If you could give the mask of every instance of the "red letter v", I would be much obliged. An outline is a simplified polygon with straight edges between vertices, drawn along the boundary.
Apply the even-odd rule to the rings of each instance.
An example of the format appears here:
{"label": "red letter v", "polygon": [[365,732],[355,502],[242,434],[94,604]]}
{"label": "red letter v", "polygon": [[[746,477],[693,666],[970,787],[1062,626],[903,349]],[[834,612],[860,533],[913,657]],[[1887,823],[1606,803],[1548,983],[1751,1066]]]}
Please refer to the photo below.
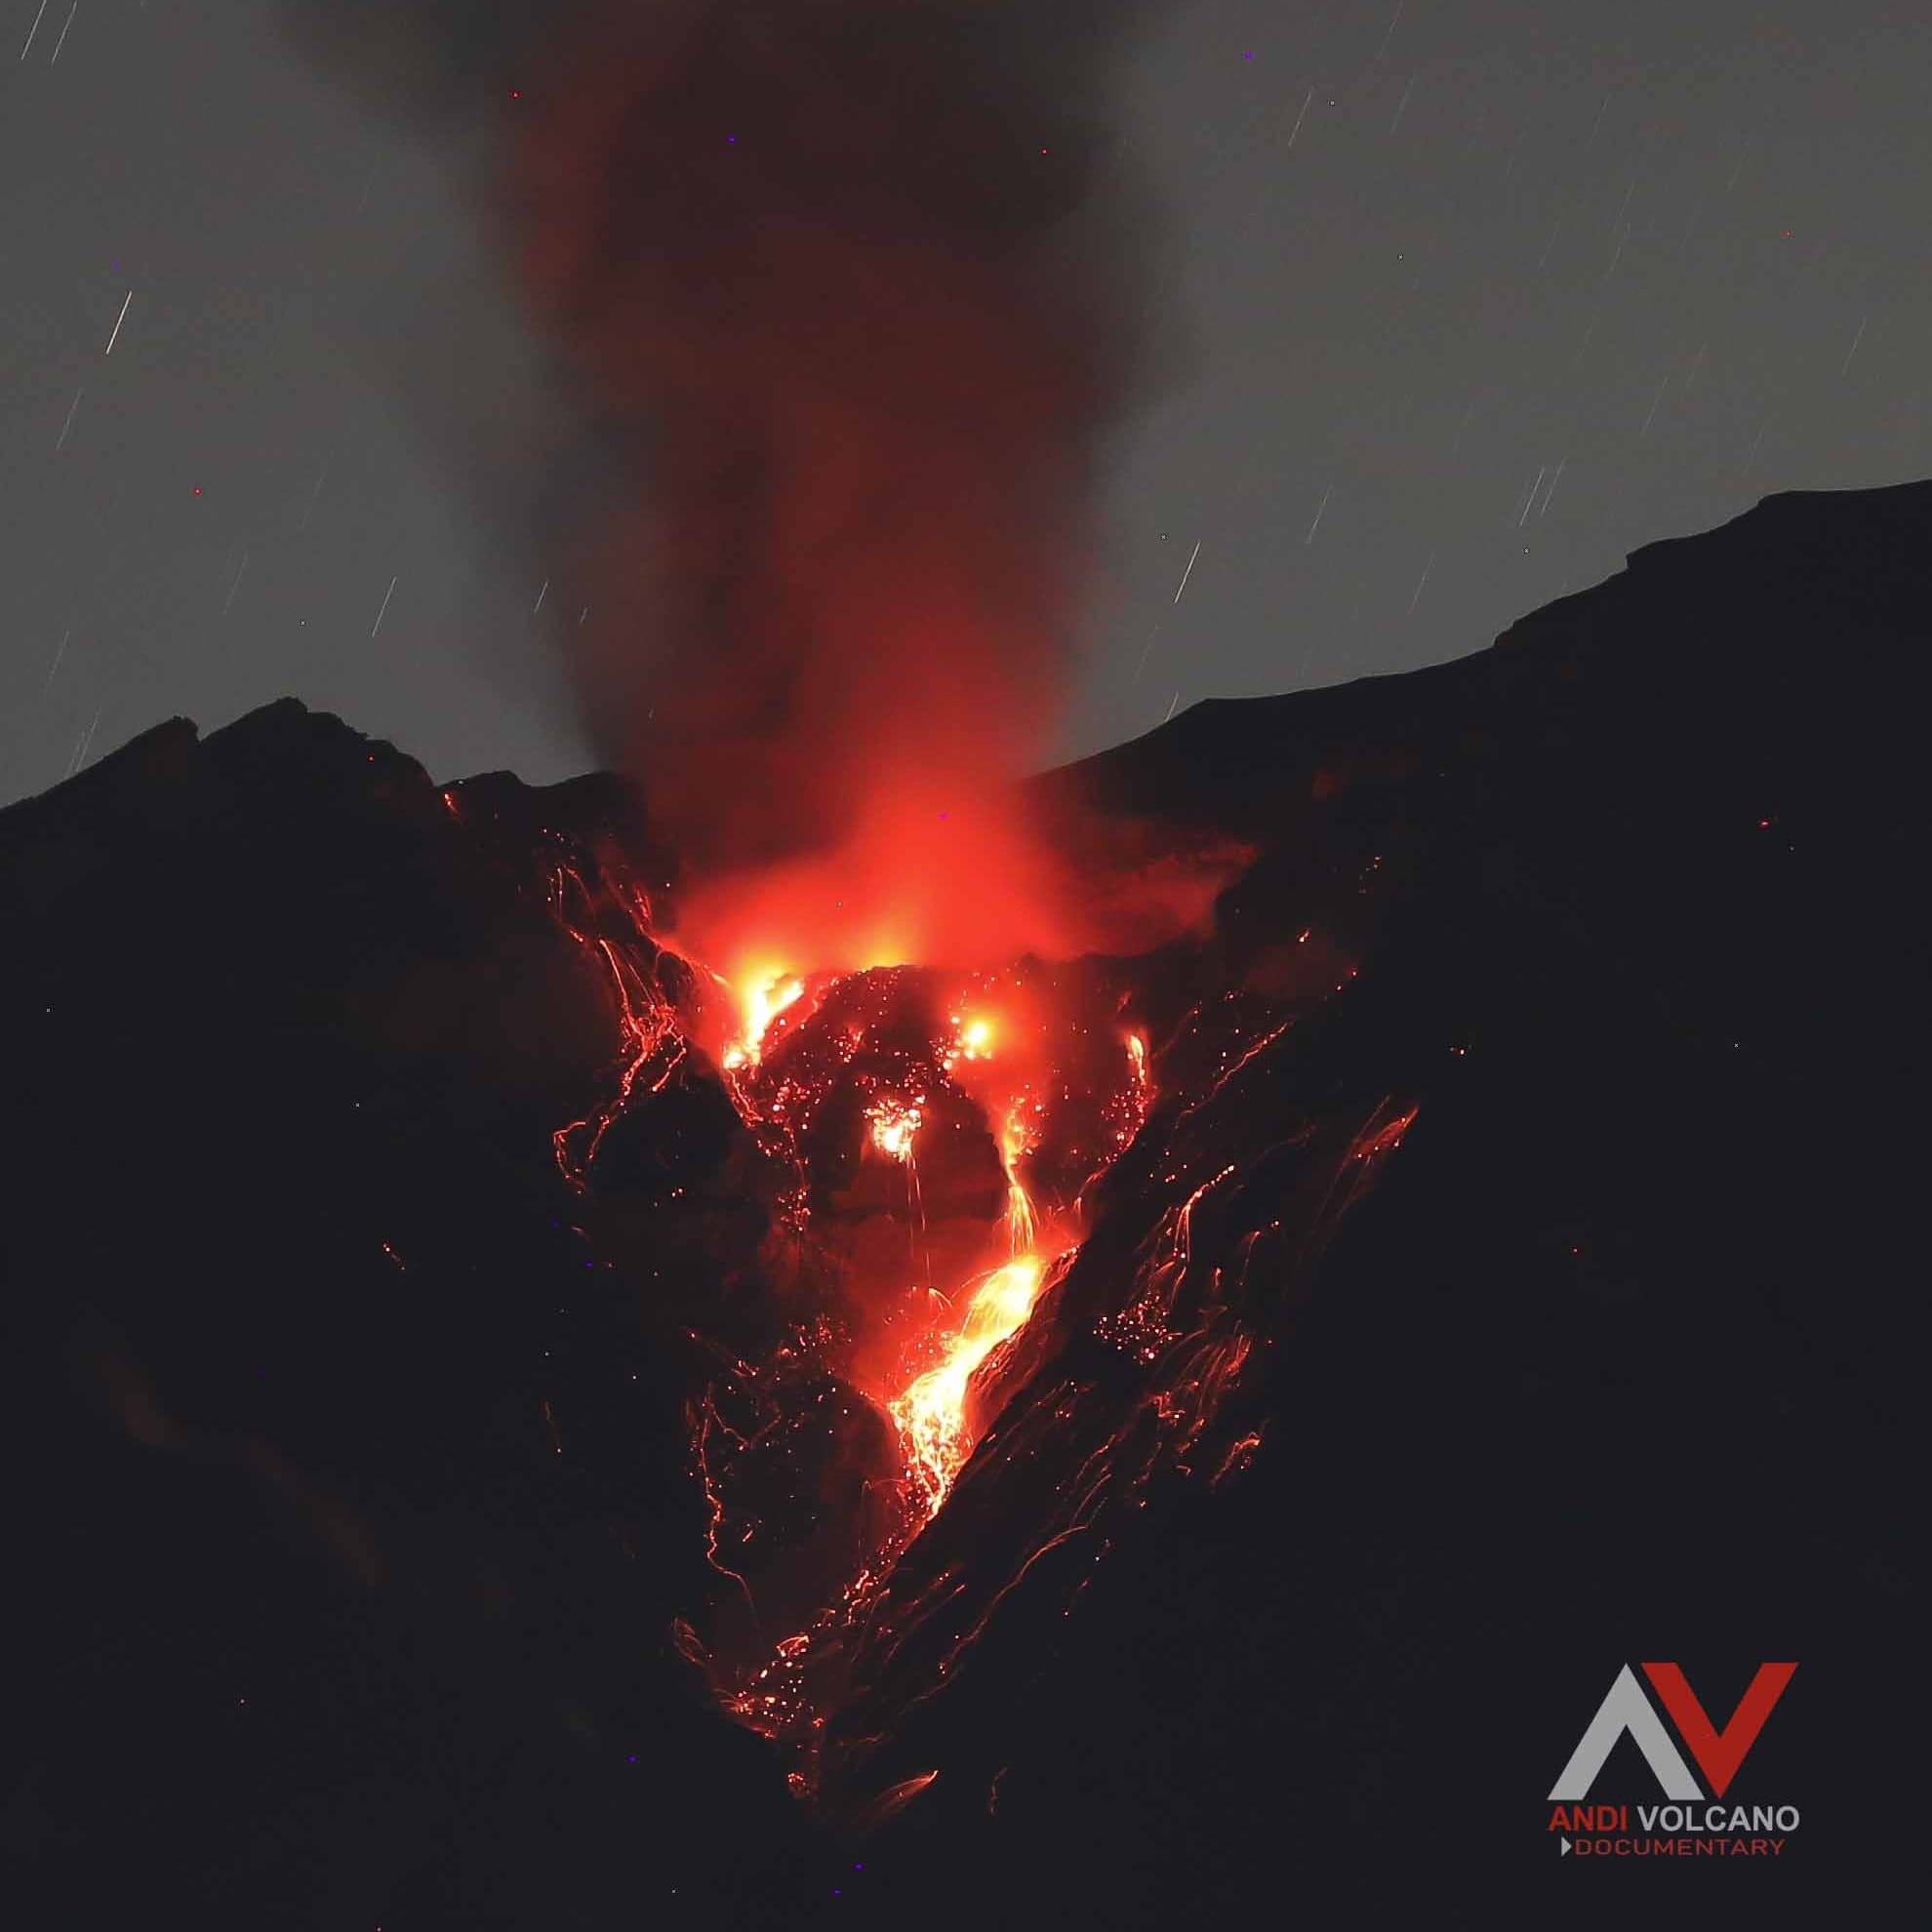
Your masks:
{"label": "red letter v", "polygon": [[1715,1730],[1676,1663],[1645,1663],[1641,1668],[1718,1798],[1722,1796],[1798,1666],[1793,1663],[1762,1663],[1722,1733]]}

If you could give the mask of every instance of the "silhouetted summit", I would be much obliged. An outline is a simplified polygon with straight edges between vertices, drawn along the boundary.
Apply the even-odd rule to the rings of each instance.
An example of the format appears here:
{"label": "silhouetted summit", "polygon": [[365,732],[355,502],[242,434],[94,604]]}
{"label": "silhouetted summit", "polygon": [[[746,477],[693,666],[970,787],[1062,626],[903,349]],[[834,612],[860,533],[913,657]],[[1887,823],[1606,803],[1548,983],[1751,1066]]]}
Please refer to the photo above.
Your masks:
{"label": "silhouetted summit", "polygon": [[[1872,1805],[1907,1793],[1906,1634],[1923,1624],[1907,1429],[1927,1355],[1918,1250],[1926,1056],[1922,670],[1932,635],[1932,485],[1771,499],[1718,531],[1645,547],[1620,576],[1522,619],[1485,651],[1424,671],[1268,700],[1203,703],[1140,741],[1036,782],[1041,796],[1243,839],[1257,852],[1201,943],[1077,970],[1135,990],[1164,1101],[1095,1191],[1081,1256],[1022,1340],[987,1454],[906,1557],[893,1646],[854,1649],[849,1698],[827,1730],[835,1830],[792,1800],[776,1751],[718,1711],[687,1639],[722,1596],[689,1419],[706,1366],[775,1347],[789,1318],[766,1272],[782,1180],[703,1056],[615,1108],[624,972],[675,1000],[684,967],[637,931],[625,893],[676,896],[634,788],[598,776],[538,791],[502,773],[439,787],[406,755],[287,699],[206,736],[173,719],[0,819],[15,1662],[1,1841],[33,1922],[321,1927],[1204,1924],[1292,1914],[1322,1924],[1568,1922],[1602,1908],[1688,1925],[1692,1873],[1576,1870],[1549,1842],[1544,1795],[1622,1664],[1678,1659],[1719,1724],[1762,1659],[1801,1665],[1734,1793],[1805,1814],[1776,1868],[1739,1873],[1753,1922],[1809,1924],[1875,1890],[1888,1853]],[[1190,1215],[1160,1359],[1106,1345],[1193,1177],[1228,1173]],[[1108,1444],[1107,1490],[1059,1536],[1083,1429]],[[942,1670],[955,1611],[985,1620],[958,1668]],[[870,1794],[940,1772],[885,1823]]]}

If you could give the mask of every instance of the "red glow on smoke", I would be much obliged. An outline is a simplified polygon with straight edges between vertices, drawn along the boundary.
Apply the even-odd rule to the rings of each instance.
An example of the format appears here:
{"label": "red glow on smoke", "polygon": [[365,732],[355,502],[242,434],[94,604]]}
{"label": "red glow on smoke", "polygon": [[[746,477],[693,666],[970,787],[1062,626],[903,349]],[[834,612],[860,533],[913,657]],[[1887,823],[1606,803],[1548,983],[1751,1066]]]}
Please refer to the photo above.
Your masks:
{"label": "red glow on smoke", "polygon": [[[525,284],[632,476],[617,509],[589,512],[574,564],[600,621],[572,639],[588,719],[614,760],[643,780],[654,824],[697,883],[678,906],[679,943],[737,986],[754,973],[846,972],[895,962],[980,966],[1029,952],[1064,957],[1112,938],[1120,907],[1092,918],[1008,787],[1051,751],[1087,574],[1090,457],[1131,361],[1117,261],[1068,241],[1093,176],[1096,145],[1032,50],[1050,37],[1013,17],[881,0],[778,11],[687,0],[584,38],[522,135],[511,189]],[[1069,119],[1049,183],[1011,141],[1015,120]],[[1147,937],[1174,929],[1176,908],[1147,899]],[[726,154],[720,125],[756,131]]]}
{"label": "red glow on smoke", "polygon": [[785,975],[915,964],[971,968],[1031,952],[1061,958],[1080,949],[1055,860],[997,798],[947,809],[929,785],[880,786],[834,848],[763,867],[705,878],[682,897],[678,909],[678,939],[749,998]]}
{"label": "red glow on smoke", "polygon": [[[557,1135],[558,1161],[581,1187],[618,1112],[708,1060],[781,1187],[760,1258],[788,1339],[719,1376],[688,1412],[708,1560],[724,1586],[706,1666],[733,1711],[812,1753],[836,1691],[838,1633],[892,1615],[901,1563],[981,1468],[1088,1233],[1088,1192],[1144,1131],[1155,1100],[1154,1057],[1114,962],[1198,925],[1243,854],[1129,850],[1135,833],[1096,826],[1071,859],[1016,783],[1051,752],[1089,557],[1089,464],[1119,391],[1130,316],[1107,253],[1070,246],[1099,148],[1036,50],[1066,30],[1036,10],[868,0],[779,9],[675,0],[566,50],[523,125],[513,184],[525,287],[565,351],[626,483],[584,518],[569,566],[600,621],[572,634],[586,712],[613,760],[641,781],[651,827],[684,870],[656,932],[642,904],[625,909],[693,969],[673,1013],[623,943],[558,906],[609,986],[620,1044],[607,1104]],[[1087,1326],[1129,1351],[1152,1391],[1131,1414],[1095,1416],[1090,1472],[1015,1569],[1083,1537],[1124,1439],[1123,1483],[1153,1455],[1188,1456],[1244,1370],[1251,1338],[1195,1278],[1193,1218],[1234,1170],[1191,1174],[1118,1293],[1122,1327]],[[1086,1409],[1035,1413],[1032,1430],[1089,1427]]]}

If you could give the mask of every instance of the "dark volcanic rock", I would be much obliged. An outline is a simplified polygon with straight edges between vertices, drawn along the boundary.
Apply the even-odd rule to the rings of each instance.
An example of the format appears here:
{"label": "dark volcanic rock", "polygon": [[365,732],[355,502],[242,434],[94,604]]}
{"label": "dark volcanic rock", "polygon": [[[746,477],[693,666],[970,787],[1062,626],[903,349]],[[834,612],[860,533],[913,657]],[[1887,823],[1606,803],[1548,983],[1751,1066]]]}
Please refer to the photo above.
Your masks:
{"label": "dark volcanic rock", "polygon": [[[1166,1089],[1187,1087],[1264,1011],[1294,1025],[1209,1107],[1161,1112],[1101,1188],[1089,1246],[1024,1339],[1031,1376],[1003,1399],[997,1440],[1040,1443],[1051,1389],[1119,1376],[1092,1329],[1175,1200],[1167,1155],[1247,1164],[1199,1213],[1187,1295],[1251,1243],[1263,1343],[1228,1414],[1260,1441],[1236,1465],[1149,1480],[1067,1611],[1077,1539],[1003,1598],[958,1679],[856,1756],[877,1787],[936,1766],[942,1776],[857,1852],[812,1831],[765,1747],[717,1719],[671,1641],[672,1619],[717,1597],[683,1411],[702,1376],[685,1335],[750,1349],[772,1329],[748,1285],[771,1217],[770,1177],[703,1067],[616,1122],[586,1196],[558,1172],[550,1137],[612,1091],[613,986],[554,913],[555,872],[623,849],[650,892],[669,878],[624,785],[596,779],[537,793],[499,774],[440,792],[410,759],[286,702],[205,738],[175,720],[0,820],[0,1042],[8,1080],[6,1254],[17,1640],[4,1841],[32,1923],[338,1926],[946,1925],[1570,1922],[1581,1891],[1682,1924],[1691,1873],[1590,1872],[1554,1856],[1542,1797],[1621,1664],[1679,1659],[1720,1723],[1760,1659],[1801,1663],[1734,1795],[1800,1805],[1806,1822],[1776,1868],[1741,1873],[1755,1923],[1867,1922],[1886,1858],[1872,1794],[1905,1791],[1907,1636],[1921,1621],[1908,1428],[1926,1355],[1916,1211],[1925,1063],[1920,670],[1932,631],[1932,487],[1773,499],[1720,531],[1641,550],[1624,575],[1523,620],[1485,653],[1409,676],[1193,711],[1041,788],[1259,846],[1205,947],[1147,965]],[[906,1575],[992,1579],[1019,1458],[971,1469]],[[1375,1191],[1337,1213],[1333,1162],[1413,1107]]]}

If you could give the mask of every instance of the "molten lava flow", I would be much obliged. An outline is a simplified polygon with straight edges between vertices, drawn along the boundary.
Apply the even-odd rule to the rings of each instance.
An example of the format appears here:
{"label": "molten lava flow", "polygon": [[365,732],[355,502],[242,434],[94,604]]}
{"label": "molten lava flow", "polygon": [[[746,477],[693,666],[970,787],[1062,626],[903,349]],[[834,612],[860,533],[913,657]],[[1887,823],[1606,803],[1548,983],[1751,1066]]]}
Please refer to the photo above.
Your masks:
{"label": "molten lava flow", "polygon": [[917,1377],[890,1406],[905,1445],[909,1474],[927,1520],[937,1513],[972,1447],[965,1417],[970,1379],[990,1354],[1027,1321],[1039,1292],[1047,1264],[1036,1254],[1024,1254],[991,1272],[974,1291],[964,1319],[946,1343],[943,1362]]}
{"label": "molten lava flow", "polygon": [[1036,1235],[1036,1218],[1031,1198],[1019,1177],[1019,1163],[1029,1149],[1028,1131],[1024,1112],[1017,1105],[1008,1114],[1000,1142],[1001,1159],[1007,1182],[1006,1228],[1015,1257],[1031,1248]]}
{"label": "molten lava flow", "polygon": [[805,982],[781,968],[757,967],[738,979],[741,1023],[738,1032],[725,1046],[721,1064],[730,1071],[757,1064],[761,1058],[764,1039],[773,1023],[805,993]]}
{"label": "molten lava flow", "polygon": [[[1235,1165],[1170,1153],[1154,1172],[1176,1194],[1101,1305],[1078,1264],[1093,1187],[1154,1117],[1148,1036],[1125,1017],[1141,995],[1114,962],[948,970],[902,965],[824,969],[783,938],[738,947],[729,976],[683,955],[685,972],[645,977],[616,931],[610,901],[578,882],[602,912],[563,921],[615,983],[623,1058],[615,1102],[559,1139],[587,1167],[610,1116],[684,1066],[687,1038],[711,1059],[773,1177],[772,1287],[799,1298],[782,1342],[755,1361],[733,1356],[686,1416],[704,1511],[704,1555],[724,1583],[708,1646],[693,1644],[728,1711],[795,1753],[789,1779],[802,1795],[819,1791],[828,1723],[856,1698],[890,1696],[876,1670],[898,1671],[896,1632],[919,1630],[963,1584],[935,1520],[970,1479],[977,1540],[987,1534],[984,1499],[1062,1430],[1071,1486],[1048,1484],[1043,1511],[1023,1510],[985,1564],[989,1593],[946,1628],[940,1675],[1002,1596],[1054,1551],[1085,1543],[1107,1497],[1132,1500],[1156,1465],[1224,1479],[1257,1447],[1211,1434],[1247,1368],[1253,1341],[1239,1307],[1252,1240],[1228,1279],[1195,1264],[1195,1222],[1234,1196]],[[1078,1329],[1127,1354],[1133,1372],[1104,1395],[1034,1393],[1036,1374],[1067,1334],[1068,1282],[1086,1278]],[[1231,1016],[1225,1037],[1204,1035],[1177,1122],[1255,1076],[1285,1029],[1262,1036]],[[1331,1223],[1414,1115],[1389,1106],[1350,1148],[1348,1185],[1321,1202],[1317,1220]],[[618,906],[642,925],[649,908],[618,893]],[[1054,1333],[1030,1333],[1049,1305]],[[675,1008],[658,986],[682,986]]]}
{"label": "molten lava flow", "polygon": [[[870,1554],[878,1575],[940,1509],[976,1445],[976,1384],[1031,1316],[1052,1268],[1078,1246],[1077,1215],[1063,1176],[1050,1199],[1038,1206],[1025,1172],[1047,1132],[1053,1096],[1067,1094],[1067,1044],[1092,1038],[1083,1016],[1041,969],[941,976],[908,968],[805,975],[773,967],[778,948],[745,948],[759,963],[735,980],[712,972],[736,1019],[720,1059],[738,1109],[775,1155],[809,1171],[808,1147],[822,1147],[826,1108],[862,1134],[850,1183],[879,1221],[910,1216],[909,1247],[865,1240],[838,1265],[855,1305],[837,1350],[836,1373],[889,1419],[898,1443],[900,1518]],[[1083,1073],[1074,1107],[1092,1109],[1076,1138],[1110,1159],[1145,1117],[1150,1091],[1144,1041],[1123,1034],[1093,1094],[1094,1068]],[[966,1250],[960,1214],[961,1164],[989,1143],[999,1178],[998,1211]],[[907,1192],[865,1192],[864,1162],[874,1156],[906,1169]],[[813,1234],[809,1178],[795,1191],[792,1236],[824,1246],[842,1224]],[[919,1151],[933,1139],[940,1196],[921,1188]],[[758,1711],[792,1707],[761,1676]],[[800,1652],[767,1666],[786,1675]]]}
{"label": "molten lava flow", "polygon": [[[607,1132],[637,1092],[646,1068],[662,1055],[655,1078],[647,1084],[647,1091],[661,1091],[680,1067],[687,1049],[671,1007],[632,956],[611,940],[577,925],[573,906],[589,906],[591,893],[581,871],[571,865],[558,867],[552,882],[552,910],[562,928],[587,951],[594,952],[610,977],[618,1007],[622,1056],[616,1089],[608,1101],[552,1134],[553,1147],[559,1169],[572,1187],[581,1192]],[[641,936],[648,928],[648,903],[637,894],[624,902]]]}

